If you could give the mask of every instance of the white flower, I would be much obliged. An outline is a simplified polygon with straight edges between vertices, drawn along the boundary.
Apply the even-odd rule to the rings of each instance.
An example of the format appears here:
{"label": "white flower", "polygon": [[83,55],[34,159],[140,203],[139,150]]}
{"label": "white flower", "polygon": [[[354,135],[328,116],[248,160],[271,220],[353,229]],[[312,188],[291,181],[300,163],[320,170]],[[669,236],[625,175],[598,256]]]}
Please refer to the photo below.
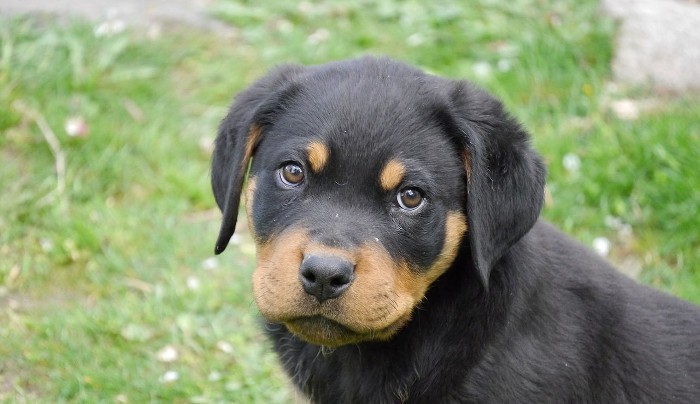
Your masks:
{"label": "white flower", "polygon": [[40,240],[40,244],[41,248],[44,252],[48,252],[54,249],[54,244],[52,240],[45,238]]}
{"label": "white flower", "polygon": [[490,76],[492,71],[492,69],[491,65],[487,62],[483,61],[484,62],[479,62],[474,64],[473,67],[472,66],[475,75],[480,78],[486,78]]}
{"label": "white flower", "polygon": [[581,166],[581,162],[580,158],[576,155],[572,153],[567,153],[563,158],[562,163],[565,169],[570,173],[574,174],[579,172]]}
{"label": "white flower", "polygon": [[235,234],[233,235],[232,235],[230,240],[230,244],[235,245],[239,245],[242,243],[243,239],[239,234]]}
{"label": "white flower", "polygon": [[66,120],[64,125],[64,129],[68,136],[75,137],[84,137],[88,135],[89,129],[88,125],[84,118],[80,116],[71,117]]}
{"label": "white flower", "polygon": [[200,281],[197,277],[193,276],[188,276],[186,282],[188,289],[192,290],[196,290],[200,289],[201,285]]}
{"label": "white flower", "polygon": [[230,343],[223,341],[218,341],[216,345],[217,349],[218,349],[223,352],[229,354],[233,352],[233,347]]}
{"label": "white flower", "polygon": [[159,381],[162,383],[171,383],[176,381],[179,379],[179,375],[177,371],[170,370],[165,373],[160,377]]}
{"label": "white flower", "polygon": [[207,155],[209,155],[213,154],[214,148],[214,140],[213,138],[208,136],[204,136],[199,139],[198,145],[201,151]]}
{"label": "white flower", "polygon": [[314,10],[314,6],[311,2],[307,1],[303,1],[299,3],[297,7],[298,11],[305,15],[307,15],[311,14]]}
{"label": "white flower", "polygon": [[213,270],[218,268],[219,266],[219,262],[217,258],[215,257],[211,257],[209,258],[208,258],[202,262],[202,268],[206,270]]}
{"label": "white flower", "polygon": [[640,110],[639,103],[629,99],[624,99],[615,101],[610,104],[610,108],[617,118],[623,120],[632,121],[638,119],[640,115]]}
{"label": "white flower", "polygon": [[327,29],[321,28],[315,31],[307,38],[307,42],[311,44],[312,45],[317,45],[328,40],[330,36],[330,32]]}
{"label": "white flower", "polygon": [[156,356],[159,361],[163,362],[168,363],[176,361],[179,357],[178,351],[171,345],[167,345],[157,352]]}
{"label": "white flower", "polygon": [[410,35],[407,39],[407,44],[412,47],[416,47],[421,45],[426,42],[425,41],[425,36],[420,33],[415,33]]}
{"label": "white flower", "polygon": [[279,19],[275,25],[275,28],[280,32],[284,34],[287,34],[291,32],[294,28],[294,27],[293,23],[286,19]]}
{"label": "white flower", "polygon": [[500,72],[506,72],[510,70],[512,65],[511,61],[507,59],[500,59],[497,64],[497,67]]}
{"label": "white flower", "polygon": [[603,237],[598,237],[593,240],[592,245],[594,250],[601,256],[605,257],[609,254],[611,247],[611,242],[607,238]]}

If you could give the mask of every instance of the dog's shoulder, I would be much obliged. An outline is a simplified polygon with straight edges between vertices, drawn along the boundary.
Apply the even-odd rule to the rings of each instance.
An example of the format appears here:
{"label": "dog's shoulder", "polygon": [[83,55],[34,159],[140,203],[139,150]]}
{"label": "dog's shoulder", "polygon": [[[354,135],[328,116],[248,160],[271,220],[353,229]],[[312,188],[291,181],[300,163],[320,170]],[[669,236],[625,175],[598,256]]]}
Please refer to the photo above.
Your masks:
{"label": "dog's shoulder", "polygon": [[[544,375],[551,380],[561,380],[553,385],[565,386],[556,396],[561,398],[566,393],[577,392],[596,395],[603,402],[612,402],[658,398],[661,402],[671,395],[677,397],[679,402],[685,402],[699,391],[700,387],[700,316],[696,306],[663,292],[639,283],[617,270],[597,254],[543,220],[539,220],[532,229],[497,265],[495,287],[504,287],[501,291],[514,296],[509,307],[508,323],[486,352],[482,361],[485,367],[477,366],[473,373],[480,380],[503,377],[503,370],[510,374],[509,380],[519,381],[526,390],[528,380],[534,381]],[[586,374],[590,377],[583,384],[570,378],[566,375]],[[485,391],[485,395],[500,396],[497,391]],[[480,383],[477,391],[489,383]]]}

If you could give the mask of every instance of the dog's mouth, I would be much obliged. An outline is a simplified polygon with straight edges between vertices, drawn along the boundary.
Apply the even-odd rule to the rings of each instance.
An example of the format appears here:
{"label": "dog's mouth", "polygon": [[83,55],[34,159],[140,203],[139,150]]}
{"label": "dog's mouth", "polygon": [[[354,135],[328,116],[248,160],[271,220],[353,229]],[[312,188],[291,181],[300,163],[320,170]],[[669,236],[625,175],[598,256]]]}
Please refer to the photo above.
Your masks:
{"label": "dog's mouth", "polygon": [[283,321],[288,330],[308,342],[317,345],[332,347],[337,347],[369,340],[381,340],[386,339],[394,335],[408,321],[410,316],[403,317],[388,326],[381,329],[364,331],[360,331],[354,330],[336,321],[319,315],[299,317],[291,320]]}
{"label": "dog's mouth", "polygon": [[314,344],[334,347],[354,342],[361,339],[361,334],[356,332],[341,324],[325,317],[316,315],[317,316],[302,317],[284,322],[288,330],[305,340]]}

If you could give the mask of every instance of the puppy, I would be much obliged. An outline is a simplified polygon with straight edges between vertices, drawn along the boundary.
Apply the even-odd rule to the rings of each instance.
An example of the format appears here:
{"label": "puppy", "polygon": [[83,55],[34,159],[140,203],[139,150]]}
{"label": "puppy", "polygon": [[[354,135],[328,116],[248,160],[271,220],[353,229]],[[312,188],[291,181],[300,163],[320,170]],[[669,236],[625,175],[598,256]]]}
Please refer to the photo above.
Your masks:
{"label": "puppy", "polygon": [[492,96],[468,83],[438,78],[389,59],[364,58],[310,67],[280,66],[239,95],[219,128],[212,165],[212,190],[224,216],[215,252],[222,253],[235,230],[241,192],[245,192],[247,218],[257,246],[257,264],[253,277],[253,292],[275,350],[293,382],[314,403],[464,402],[485,403],[700,403],[700,310],[695,306],[627,279],[590,251],[538,218],[543,200],[545,165],[530,145],[528,134]]}

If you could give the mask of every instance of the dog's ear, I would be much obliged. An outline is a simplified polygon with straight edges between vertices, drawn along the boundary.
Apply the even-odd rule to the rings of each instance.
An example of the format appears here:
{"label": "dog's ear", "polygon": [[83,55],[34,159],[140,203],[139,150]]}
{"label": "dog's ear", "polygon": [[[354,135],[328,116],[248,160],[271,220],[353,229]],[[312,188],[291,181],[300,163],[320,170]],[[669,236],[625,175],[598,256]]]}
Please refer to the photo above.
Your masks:
{"label": "dog's ear", "polygon": [[283,66],[274,70],[238,95],[229,110],[227,115],[220,124],[212,158],[211,183],[216,202],[223,213],[222,223],[215,248],[215,255],[223,252],[235,230],[238,213],[241,191],[250,162],[258,143],[266,128],[273,124],[274,117],[294,95],[299,88],[294,79],[304,68],[299,66]]}
{"label": "dog's ear", "polygon": [[473,261],[484,287],[488,290],[489,276],[494,265],[506,252],[515,243],[530,230],[538,218],[543,202],[546,169],[538,154],[530,147],[528,134],[504,109],[500,102],[484,91],[466,82],[451,82],[449,93],[455,128],[451,132],[455,135],[464,159],[467,184],[467,200],[468,236]]}

